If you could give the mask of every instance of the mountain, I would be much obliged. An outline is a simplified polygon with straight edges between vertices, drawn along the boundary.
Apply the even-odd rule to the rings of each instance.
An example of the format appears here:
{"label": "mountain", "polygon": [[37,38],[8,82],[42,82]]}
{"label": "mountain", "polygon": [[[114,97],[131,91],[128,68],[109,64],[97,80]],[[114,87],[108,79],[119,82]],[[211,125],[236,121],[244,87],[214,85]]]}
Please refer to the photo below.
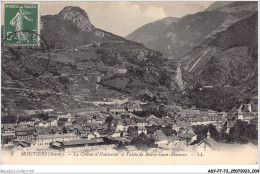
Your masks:
{"label": "mountain", "polygon": [[153,43],[157,41],[160,34],[163,31],[171,24],[176,22],[180,19],[173,17],[168,17],[151,23],[149,23],[141,27],[132,33],[125,37],[126,39],[135,41],[141,43],[142,43],[149,48],[152,48],[153,44]]}
{"label": "mountain", "polygon": [[59,14],[55,15],[49,15],[41,17],[41,22],[42,26],[41,35],[50,45],[56,48],[61,47],[73,47],[77,46],[90,44],[94,42],[102,43],[108,41],[125,41],[125,39],[108,32],[95,28],[91,23],[88,16],[85,11],[78,7],[73,7],[69,6],[64,8]]}
{"label": "mountain", "polygon": [[[85,11],[77,7],[65,7],[59,14],[43,16],[41,18],[41,36],[47,43],[50,50],[50,62],[45,58],[48,54],[46,46],[36,49],[29,47],[21,51],[25,57],[28,53],[32,59],[17,69],[15,65],[20,63],[15,60],[7,59],[16,51],[6,47],[2,50],[4,51],[2,65],[5,69],[2,72],[2,93],[4,97],[4,103],[3,107],[8,110],[29,109],[37,109],[45,107],[60,108],[67,110],[74,110],[89,106],[93,100],[101,100],[104,98],[115,98],[124,95],[156,102],[167,100],[168,93],[173,90],[176,92],[185,90],[189,83],[189,75],[176,63],[170,60],[160,52],[149,49],[142,44],[127,40],[123,38],[94,27]],[[44,65],[48,65],[43,74],[38,72],[39,69],[43,69]],[[12,89],[27,91],[24,93],[19,94]],[[31,77],[30,80],[19,80],[27,77]],[[168,23],[170,19],[165,19],[163,23]],[[15,71],[10,71],[9,67],[14,67]]]}
{"label": "mountain", "polygon": [[190,52],[181,59],[182,66],[189,72],[195,74],[201,80],[199,80],[202,85],[215,85],[221,86],[225,85],[236,86],[241,85],[256,72],[257,68],[257,24],[257,13],[254,14],[232,25],[226,30],[218,33],[213,37],[210,38],[200,45],[196,47]]}
{"label": "mountain", "polygon": [[[46,48],[39,48],[35,49],[30,47],[13,49],[3,46],[2,55],[2,68],[6,67],[2,74],[2,88],[3,110],[32,109],[47,107],[75,110],[91,106],[91,101],[106,98],[118,98],[124,96],[129,96],[154,103],[159,104],[179,103],[184,107],[198,106],[196,107],[223,111],[227,111],[238,106],[244,100],[257,95],[257,46],[257,14],[253,3],[235,2],[214,10],[202,12],[186,16],[174,22],[168,19],[160,21],[168,26],[158,39],[162,43],[176,43],[175,47],[170,47],[171,53],[179,54],[178,62],[160,52],[148,48],[143,44],[128,40],[94,27],[91,23],[87,13],[77,7],[67,7],[56,15],[42,16],[41,37],[45,39],[50,49],[50,63],[46,58]],[[10,59],[15,50],[19,51],[19,54],[24,55],[31,54],[22,66],[20,60]],[[37,73],[44,65],[48,65],[43,74]],[[30,80],[18,80],[22,77],[35,77]],[[166,37],[170,40],[165,39],[165,33],[170,34]],[[25,92],[16,92],[18,88]],[[156,46],[163,48],[164,44]],[[20,65],[17,69],[15,65]]]}
{"label": "mountain", "polygon": [[135,35],[139,29],[129,35],[132,38],[126,37],[129,39],[142,43],[149,48],[159,51],[167,55],[171,56],[174,60],[178,60],[182,57],[187,53],[192,50],[192,48],[199,45],[205,41],[209,37],[213,36],[219,32],[225,30],[229,27],[236,22],[245,18],[257,12],[257,2],[250,2],[217,2],[213,4],[207,9],[205,11],[190,15],[185,16],[181,18],[177,21],[172,23],[165,27],[160,31],[153,33],[149,43],[147,43],[148,38],[143,39],[139,35]]}
{"label": "mountain", "polygon": [[[239,100],[244,99],[251,102],[251,99],[258,95],[258,43],[257,39],[258,33],[258,14],[256,13],[237,22],[229,27],[225,30],[209,38],[200,45],[195,47],[180,60],[180,62],[186,71],[190,73],[194,77],[196,85],[200,88],[208,87],[204,90],[196,90],[191,91],[189,96],[191,101],[198,107],[206,108],[215,105],[216,101],[213,102],[213,98],[217,98],[220,96],[230,96],[224,100],[218,100],[218,102],[226,103],[224,107],[228,106],[227,110],[233,107],[228,103],[232,103],[238,106]],[[208,102],[205,107],[205,103],[201,102],[202,99]],[[233,97],[233,100],[227,101]],[[221,111],[221,108],[216,109]]]}
{"label": "mountain", "polygon": [[[258,64],[257,59],[258,51],[257,38],[257,2],[250,2],[217,2],[208,7],[205,11],[190,15],[184,16],[177,21],[168,25],[162,30],[155,33],[153,37],[157,39],[148,43],[143,40],[136,40],[143,37],[135,37],[135,32],[130,34],[132,39],[139,42],[144,43],[147,47],[161,52],[172,57],[172,59],[178,62],[184,70],[181,71],[189,74],[192,78],[194,82],[191,82],[192,88],[185,90],[185,95],[175,96],[177,103],[181,103],[184,107],[194,105],[200,108],[205,108],[217,110],[229,110],[237,106],[245,99],[248,101],[253,97],[257,96],[257,80],[258,76],[257,69]],[[177,99],[182,97],[182,100]]]}
{"label": "mountain", "polygon": [[204,10],[207,11],[211,11],[216,10],[223,7],[233,3],[233,1],[218,1],[214,3]]}

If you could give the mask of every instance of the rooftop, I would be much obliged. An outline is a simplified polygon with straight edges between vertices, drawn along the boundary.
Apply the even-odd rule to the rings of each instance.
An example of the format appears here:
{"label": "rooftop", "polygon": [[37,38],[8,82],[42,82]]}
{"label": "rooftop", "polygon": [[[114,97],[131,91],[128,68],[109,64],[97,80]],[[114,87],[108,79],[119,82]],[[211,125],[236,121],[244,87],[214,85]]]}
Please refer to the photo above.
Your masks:
{"label": "rooftop", "polygon": [[40,135],[36,138],[39,139],[45,139],[60,138],[66,138],[79,137],[73,133],[68,133],[66,134],[61,134],[47,135]]}
{"label": "rooftop", "polygon": [[95,138],[93,139],[88,140],[86,139],[75,140],[69,141],[64,141],[63,144],[65,146],[81,145],[91,144],[102,143],[104,142],[102,138],[101,139]]}
{"label": "rooftop", "polygon": [[156,140],[159,141],[167,140],[167,136],[161,131],[163,130],[157,130],[155,133]]}

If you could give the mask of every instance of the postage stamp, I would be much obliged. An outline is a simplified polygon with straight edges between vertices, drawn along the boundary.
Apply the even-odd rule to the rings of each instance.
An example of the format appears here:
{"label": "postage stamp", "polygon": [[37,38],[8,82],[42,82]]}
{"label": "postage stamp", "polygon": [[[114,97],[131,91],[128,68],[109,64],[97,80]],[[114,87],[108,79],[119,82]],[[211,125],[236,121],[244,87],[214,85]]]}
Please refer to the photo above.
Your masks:
{"label": "postage stamp", "polygon": [[39,45],[39,39],[38,35],[32,34],[35,33],[39,34],[40,30],[39,29],[40,22],[39,21],[39,3],[35,3],[31,2],[33,3],[5,3],[4,6],[4,37],[7,38],[4,43],[6,45],[12,45],[16,46],[17,45],[21,46],[24,45],[35,46]]}

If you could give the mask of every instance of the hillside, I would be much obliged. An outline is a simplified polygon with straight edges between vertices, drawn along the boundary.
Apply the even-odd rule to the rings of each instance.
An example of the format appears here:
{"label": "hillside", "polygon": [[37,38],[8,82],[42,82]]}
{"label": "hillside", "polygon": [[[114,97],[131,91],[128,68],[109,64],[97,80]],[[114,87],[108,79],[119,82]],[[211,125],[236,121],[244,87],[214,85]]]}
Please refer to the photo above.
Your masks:
{"label": "hillside", "polygon": [[[181,67],[176,73],[177,64],[171,61],[161,53],[147,48],[142,44],[131,41],[125,39],[94,27],[91,23],[87,13],[77,7],[65,7],[59,14],[55,15],[41,16],[42,21],[41,36],[48,43],[51,60],[48,62],[46,48],[34,49],[30,47],[22,49],[26,61],[26,55],[31,53],[32,61],[27,64],[23,64],[23,67],[18,70],[15,65],[19,64],[19,61],[9,59],[15,50],[11,52],[7,45],[3,50],[4,51],[2,64],[4,68],[2,72],[2,91],[4,102],[4,109],[10,110],[29,109],[36,109],[46,107],[52,107],[67,110],[73,110],[91,106],[89,102],[94,101],[101,100],[106,97],[111,98],[121,97],[123,95],[131,96],[137,98],[143,99],[143,96],[149,96],[148,100],[154,99],[165,98],[164,95],[171,90],[182,91],[188,83],[183,79],[188,77],[185,72],[181,73]],[[41,67],[46,64],[48,65],[43,74],[36,73]],[[28,76],[33,78],[29,80],[20,81]],[[17,71],[10,71],[10,67],[14,68]]]}
{"label": "hillside", "polygon": [[[153,33],[150,38],[146,38],[144,39],[138,35],[138,31],[142,29],[142,27],[138,29],[132,33],[127,38],[138,42],[143,43],[149,48],[159,51],[167,55],[171,56],[174,60],[178,60],[182,57],[187,53],[191,51],[193,47],[197,46],[204,42],[208,38],[213,36],[219,32],[223,31],[238,21],[243,19],[254,14],[257,10],[257,2],[216,2],[209,7],[205,11],[190,15],[185,16],[181,18],[177,21],[170,24],[159,31]],[[147,40],[151,39],[148,45]]]}
{"label": "hillside", "polygon": [[86,12],[78,7],[65,7],[59,14],[55,15],[49,15],[41,17],[42,26],[41,35],[49,44],[55,48],[72,47],[91,44],[91,43],[96,42],[100,43],[108,41],[125,41],[125,39],[108,32],[96,28],[92,25]]}
{"label": "hillside", "polygon": [[[166,31],[169,35],[170,40],[159,38],[162,43],[168,43],[175,42],[179,49],[169,49],[180,56],[176,61],[162,53],[148,48],[143,44],[127,40],[123,38],[96,28],[92,25],[86,12],[77,7],[67,7],[56,15],[42,16],[42,25],[41,36],[47,41],[51,59],[49,63],[46,57],[46,47],[35,49],[29,47],[22,50],[5,47],[2,51],[2,82],[3,110],[34,109],[45,107],[51,107],[71,110],[85,108],[93,109],[91,101],[99,101],[105,98],[116,98],[124,96],[129,96],[154,103],[158,105],[164,104],[178,103],[185,107],[194,106],[222,111],[226,111],[238,106],[243,100],[257,95],[257,13],[251,14],[255,8],[246,6],[248,11],[244,17],[232,12],[233,19],[232,23],[227,23],[227,18],[231,19],[231,13],[219,11],[230,9],[244,8],[245,3],[233,3],[215,10],[202,12],[184,17],[175,22],[170,22],[171,18],[160,21],[167,25]],[[20,60],[12,59],[16,50],[25,57],[26,63],[21,64]],[[27,62],[26,56],[29,52],[33,61]],[[43,74],[36,71],[42,69],[46,64],[48,65]],[[22,82],[20,79],[29,76],[34,78]],[[162,48],[163,44],[156,44]],[[211,87],[204,90],[205,86]]]}
{"label": "hillside", "polygon": [[[258,85],[258,57],[257,28],[258,24],[257,13],[256,13],[230,26],[227,30],[220,32],[207,40],[202,44],[196,47],[190,52],[185,55],[180,61],[185,70],[192,74],[195,79],[195,83],[200,87],[204,86],[221,87],[226,90],[233,91],[241,99],[249,99],[258,95],[257,89]],[[198,94],[194,93],[192,96]]]}
{"label": "hillside", "polygon": [[166,30],[167,26],[178,21],[180,19],[173,17],[168,17],[151,23],[149,23],[137,29],[137,30],[125,37],[126,39],[135,41],[139,43],[142,43],[149,48],[152,48],[153,44],[153,43],[157,41],[161,32],[165,30]]}

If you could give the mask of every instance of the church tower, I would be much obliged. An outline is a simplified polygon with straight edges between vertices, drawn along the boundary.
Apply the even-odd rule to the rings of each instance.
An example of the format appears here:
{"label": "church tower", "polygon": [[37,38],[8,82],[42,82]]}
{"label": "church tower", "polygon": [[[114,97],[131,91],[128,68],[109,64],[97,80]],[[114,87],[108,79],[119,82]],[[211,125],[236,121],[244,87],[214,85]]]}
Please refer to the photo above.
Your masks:
{"label": "church tower", "polygon": [[210,136],[209,128],[207,134],[207,139],[208,139],[212,138]]}

